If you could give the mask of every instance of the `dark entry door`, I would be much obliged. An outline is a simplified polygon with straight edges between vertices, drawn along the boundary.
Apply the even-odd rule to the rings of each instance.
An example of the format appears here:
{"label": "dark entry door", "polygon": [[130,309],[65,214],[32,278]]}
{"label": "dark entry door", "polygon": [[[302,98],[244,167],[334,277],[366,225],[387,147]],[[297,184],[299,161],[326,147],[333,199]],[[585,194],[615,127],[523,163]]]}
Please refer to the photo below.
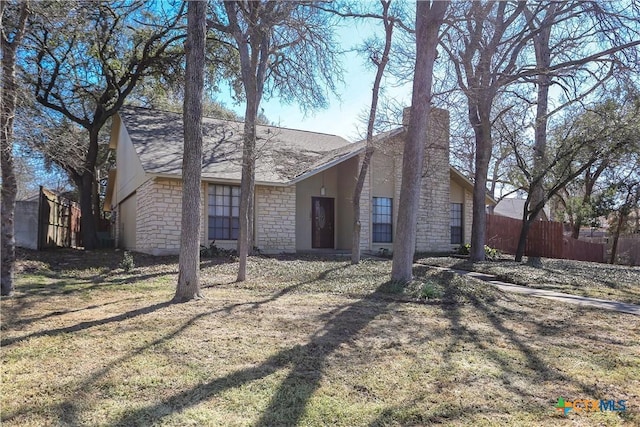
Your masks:
{"label": "dark entry door", "polygon": [[312,248],[334,248],[334,198],[318,197],[312,197]]}

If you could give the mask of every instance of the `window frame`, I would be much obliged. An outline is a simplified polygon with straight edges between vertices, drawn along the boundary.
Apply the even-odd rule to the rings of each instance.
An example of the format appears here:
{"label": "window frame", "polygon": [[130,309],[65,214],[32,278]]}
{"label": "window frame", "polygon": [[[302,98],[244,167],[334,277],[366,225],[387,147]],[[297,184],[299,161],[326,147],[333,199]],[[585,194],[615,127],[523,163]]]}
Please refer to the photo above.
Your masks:
{"label": "window frame", "polygon": [[[207,195],[208,199],[207,204],[207,236],[208,240],[224,240],[237,241],[239,232],[239,217],[240,187],[226,184],[208,184]],[[222,214],[215,214],[219,212]]]}
{"label": "window frame", "polygon": [[[393,199],[389,197],[372,197],[372,243],[379,243],[383,244],[388,243],[393,243]],[[384,212],[377,212],[377,209],[384,209]],[[383,200],[385,204],[380,204],[377,202],[382,202]],[[379,229],[384,228],[383,231]]]}
{"label": "window frame", "polygon": [[453,201],[450,205],[450,244],[462,244],[464,240],[463,229],[463,220],[464,210],[463,203],[453,203]]}

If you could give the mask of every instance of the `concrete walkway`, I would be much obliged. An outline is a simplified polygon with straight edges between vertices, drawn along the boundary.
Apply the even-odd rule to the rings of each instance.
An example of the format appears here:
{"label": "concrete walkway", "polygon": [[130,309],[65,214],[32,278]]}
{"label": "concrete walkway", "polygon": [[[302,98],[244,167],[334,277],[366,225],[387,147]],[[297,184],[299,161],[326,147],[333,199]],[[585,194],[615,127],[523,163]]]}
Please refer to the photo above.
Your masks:
{"label": "concrete walkway", "polygon": [[428,267],[455,272],[460,275],[466,275],[486,282],[502,290],[531,296],[560,301],[573,304],[615,311],[629,314],[640,315],[640,305],[600,299],[568,294],[542,289],[532,288],[513,284],[497,280],[495,275],[473,272],[424,264],[420,264]]}

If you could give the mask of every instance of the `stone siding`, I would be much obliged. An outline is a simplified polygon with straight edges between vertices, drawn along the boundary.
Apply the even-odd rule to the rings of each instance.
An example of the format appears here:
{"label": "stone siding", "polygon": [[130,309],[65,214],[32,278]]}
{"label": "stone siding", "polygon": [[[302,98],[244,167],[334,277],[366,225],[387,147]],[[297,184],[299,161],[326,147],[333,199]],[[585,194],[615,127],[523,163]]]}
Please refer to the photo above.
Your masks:
{"label": "stone siding", "polygon": [[295,252],[296,248],[296,187],[292,185],[287,187],[263,186],[256,186],[255,198],[257,218],[256,225],[256,245],[263,253]]}
{"label": "stone siding", "polygon": [[[181,226],[182,188],[181,181],[164,179],[152,180],[147,181],[137,189],[136,242],[136,251],[156,255],[171,255],[178,254],[180,249]],[[200,243],[206,242],[203,223],[201,222]],[[201,210],[204,211],[205,207],[204,187],[201,193]]]}
{"label": "stone siding", "polygon": [[441,109],[433,109],[431,113],[431,125],[426,139],[422,186],[420,197],[420,209],[418,213],[418,220],[416,236],[416,251],[423,252],[449,252],[451,247],[450,238],[450,199],[449,144],[449,112]]}
{"label": "stone siding", "polygon": [[471,239],[471,231],[473,219],[473,195],[470,191],[464,190],[464,203],[463,208],[464,212],[463,217],[463,243],[470,243]]}
{"label": "stone siding", "polygon": [[136,246],[138,251],[155,255],[179,254],[180,245],[181,223],[182,187],[180,180],[148,180],[138,190],[138,203],[136,223]]}
{"label": "stone siding", "polygon": [[[371,214],[372,205],[370,180],[372,174],[370,168],[368,169],[363,185],[360,200],[360,250],[363,251],[369,251],[371,247]],[[364,155],[360,155],[358,159],[358,167],[355,176],[357,177],[360,172]],[[338,207],[345,209],[354,209],[350,206]],[[354,199],[351,195],[351,201]]]}

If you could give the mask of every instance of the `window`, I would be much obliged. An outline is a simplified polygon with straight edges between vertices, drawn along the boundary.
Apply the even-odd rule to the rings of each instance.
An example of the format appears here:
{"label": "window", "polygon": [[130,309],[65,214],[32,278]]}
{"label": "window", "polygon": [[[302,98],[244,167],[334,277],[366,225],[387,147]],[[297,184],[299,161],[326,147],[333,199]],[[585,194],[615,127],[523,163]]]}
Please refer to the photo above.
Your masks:
{"label": "window", "polygon": [[392,199],[383,197],[373,197],[373,216],[372,214],[373,230],[372,236],[373,242],[380,243],[392,243]]}
{"label": "window", "polygon": [[463,205],[460,203],[451,203],[450,221],[451,239],[451,244],[462,244],[463,237],[462,234],[462,210]]}
{"label": "window", "polygon": [[240,188],[235,186],[217,185],[208,185],[208,236],[209,240],[237,240],[239,231],[239,210]]}

